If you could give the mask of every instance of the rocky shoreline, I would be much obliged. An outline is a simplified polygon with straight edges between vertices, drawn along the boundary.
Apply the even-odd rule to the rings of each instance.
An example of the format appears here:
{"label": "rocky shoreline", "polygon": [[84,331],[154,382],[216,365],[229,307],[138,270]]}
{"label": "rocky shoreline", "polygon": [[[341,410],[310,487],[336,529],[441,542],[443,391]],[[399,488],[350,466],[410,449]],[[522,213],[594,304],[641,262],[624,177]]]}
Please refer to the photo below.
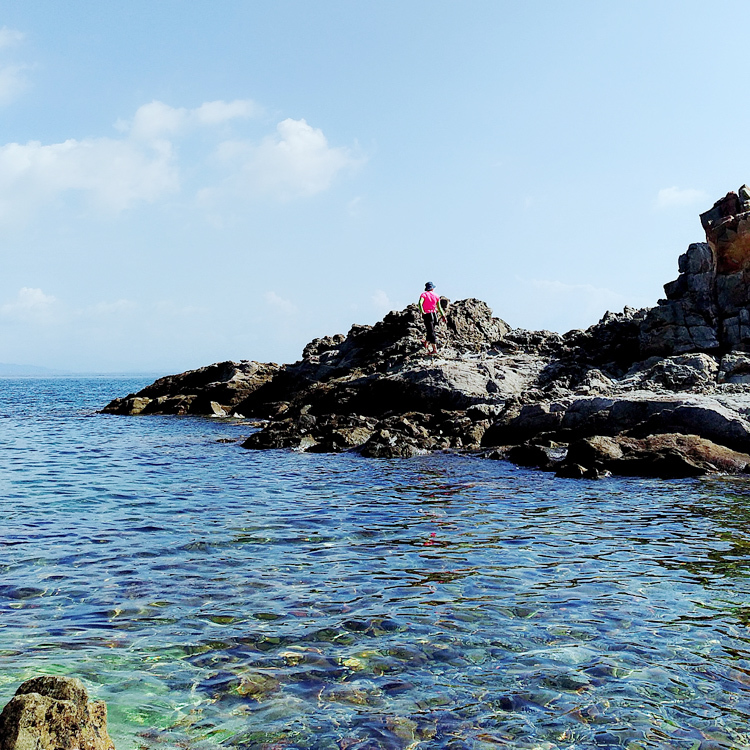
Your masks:
{"label": "rocky shoreline", "polygon": [[460,451],[486,458],[499,458],[569,477],[597,478],[612,474],[669,478],[750,471],[750,205],[744,185],[738,194],[730,193],[701,217],[707,242],[692,244],[679,259],[679,278],[665,285],[666,298],[653,308],[606,314],[595,326],[562,334],[511,328],[478,299],[467,299],[450,304],[447,324],[439,327],[442,348],[439,357],[427,356],[422,345],[423,327],[416,304],[390,314],[373,326],[354,325],[348,333],[312,340],[296,364],[225,362],[157,380],[139,392],[114,400],[101,411],[120,415],[189,414],[246,419],[259,428],[241,444],[248,449],[286,449],[323,453],[351,451],[373,458],[409,457],[432,451]]}

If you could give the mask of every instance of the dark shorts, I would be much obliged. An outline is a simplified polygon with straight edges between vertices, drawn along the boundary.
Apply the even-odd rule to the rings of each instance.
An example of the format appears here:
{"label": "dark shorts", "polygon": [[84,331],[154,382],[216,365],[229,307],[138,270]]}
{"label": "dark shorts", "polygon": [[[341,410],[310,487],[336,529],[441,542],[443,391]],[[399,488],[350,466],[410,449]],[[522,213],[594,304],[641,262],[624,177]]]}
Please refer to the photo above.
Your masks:
{"label": "dark shorts", "polygon": [[437,344],[435,329],[437,321],[437,316],[435,312],[423,314],[423,319],[426,331],[426,340],[430,343]]}

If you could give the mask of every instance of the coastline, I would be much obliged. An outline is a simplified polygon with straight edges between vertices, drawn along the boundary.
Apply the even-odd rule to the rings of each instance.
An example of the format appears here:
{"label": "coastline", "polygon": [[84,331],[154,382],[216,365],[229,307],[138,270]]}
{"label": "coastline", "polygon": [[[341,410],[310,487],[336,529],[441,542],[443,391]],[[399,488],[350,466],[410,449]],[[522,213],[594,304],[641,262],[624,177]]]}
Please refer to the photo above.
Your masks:
{"label": "coastline", "polygon": [[707,242],[691,244],[678,261],[679,278],[665,285],[666,298],[653,308],[607,312],[595,326],[562,334],[511,328],[478,299],[466,299],[450,304],[447,323],[439,327],[440,353],[433,357],[424,351],[421,316],[416,305],[392,312],[374,326],[353,325],[349,332],[312,340],[295,364],[225,362],[159,379],[140,391],[114,400],[101,411],[117,415],[185,414],[252,419],[261,429],[242,444],[247,449],[286,449],[322,453],[352,451],[371,458],[406,458],[432,451],[460,451],[490,458],[502,458],[569,477],[599,478],[612,474],[674,478],[712,473],[744,473],[750,470],[750,272],[750,209],[732,192],[701,216]]}

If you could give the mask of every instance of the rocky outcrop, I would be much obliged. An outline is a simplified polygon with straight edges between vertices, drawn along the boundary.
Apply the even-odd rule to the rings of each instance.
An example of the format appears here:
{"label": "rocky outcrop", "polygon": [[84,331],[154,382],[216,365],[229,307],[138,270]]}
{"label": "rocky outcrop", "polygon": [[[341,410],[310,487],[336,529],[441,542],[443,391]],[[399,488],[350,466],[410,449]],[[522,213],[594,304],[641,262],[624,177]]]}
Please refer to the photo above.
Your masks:
{"label": "rocky outcrop", "polygon": [[641,334],[642,354],[662,356],[697,351],[722,353],[734,350],[750,351],[750,205],[748,188],[744,185],[737,194],[731,191],[700,217],[706,236],[706,243],[693,243],[679,260],[679,277],[664,286],[666,298],[648,313]]}
{"label": "rocky outcrop", "polygon": [[[562,334],[511,328],[478,299],[465,299],[450,305],[447,323],[439,325],[440,356],[428,356],[423,345],[423,324],[416,304],[390,313],[373,326],[355,325],[348,332],[315,339],[303,349],[302,359],[292,364],[223,363],[160,380],[136,394],[112,402],[104,411],[118,414],[183,413],[263,419],[265,426],[243,442],[246,449],[289,449],[311,452],[354,451],[373,458],[409,457],[436,450],[472,451],[491,457],[505,456],[519,465],[559,471],[569,476],[602,476],[608,473],[656,472],[642,456],[651,451],[664,468],[680,452],[683,472],[690,461],[702,470],[728,471],[740,464],[697,459],[695,440],[708,441],[729,451],[750,453],[750,348],[750,286],[750,191],[743,186],[739,196],[731,193],[701,217],[708,241],[691,245],[679,261],[679,278],[665,286],[666,297],[653,309],[607,312],[595,326]],[[583,440],[622,441],[623,455],[606,463],[563,460],[567,447]]]}
{"label": "rocky outcrop", "polygon": [[180,374],[161,378],[137,393],[115,399],[102,409],[103,413],[126,415],[153,414],[193,414],[213,416],[227,416],[233,412],[236,405],[269,381],[283,368],[273,363],[261,363],[250,361],[234,362],[226,361]]}
{"label": "rocky outcrop", "polygon": [[54,676],[42,676],[27,681],[20,685],[11,701],[7,704],[0,715],[0,750],[114,750],[114,745],[107,731],[107,710],[104,701],[90,701],[86,689],[79,679]]}

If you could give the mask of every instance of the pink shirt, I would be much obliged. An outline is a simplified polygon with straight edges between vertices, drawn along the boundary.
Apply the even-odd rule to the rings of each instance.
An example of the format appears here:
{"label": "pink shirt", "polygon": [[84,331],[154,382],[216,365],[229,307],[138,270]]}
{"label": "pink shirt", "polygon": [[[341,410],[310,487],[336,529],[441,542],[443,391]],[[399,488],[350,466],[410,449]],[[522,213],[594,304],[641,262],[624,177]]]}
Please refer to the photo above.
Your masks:
{"label": "pink shirt", "polygon": [[425,291],[420,295],[420,299],[422,302],[422,309],[425,314],[435,312],[438,310],[439,298],[433,291]]}

